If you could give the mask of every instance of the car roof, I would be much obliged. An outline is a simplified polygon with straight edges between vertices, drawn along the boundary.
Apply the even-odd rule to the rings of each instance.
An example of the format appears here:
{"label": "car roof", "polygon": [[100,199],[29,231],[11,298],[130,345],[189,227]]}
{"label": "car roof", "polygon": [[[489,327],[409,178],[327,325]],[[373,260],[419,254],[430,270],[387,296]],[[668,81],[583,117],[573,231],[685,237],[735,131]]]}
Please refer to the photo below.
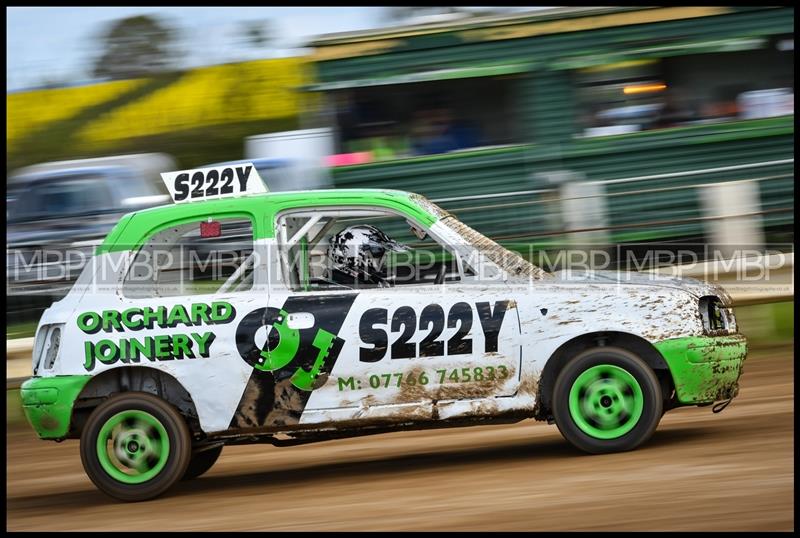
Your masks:
{"label": "car roof", "polygon": [[152,179],[160,179],[159,173],[163,170],[172,170],[177,166],[173,158],[165,153],[143,153],[139,154],[127,154],[59,161],[53,161],[25,166],[12,172],[9,176],[9,182],[18,177],[47,172],[83,168],[121,166],[131,169],[136,173]]}
{"label": "car roof", "polygon": [[369,202],[390,199],[406,199],[413,194],[405,191],[385,189],[321,189],[317,190],[283,191],[250,194],[237,197],[223,198],[186,203],[174,203],[143,209],[130,213],[130,215],[144,214],[161,215],[167,216],[171,212],[204,214],[209,211],[245,209],[262,204],[274,204],[309,205],[310,200],[322,200],[332,203],[355,201]]}
{"label": "car roof", "polygon": [[[423,224],[430,225],[438,219],[416,202],[417,195],[405,191],[377,189],[328,189],[324,190],[293,191],[253,194],[244,196],[158,206],[129,213],[120,220],[97,251],[99,253],[131,249],[137,247],[144,235],[157,228],[188,222],[214,214],[221,216],[263,215],[271,217],[280,212],[296,208],[312,208],[320,206],[351,206],[372,205],[383,208],[397,210],[403,214],[413,216]],[[261,229],[265,222],[257,222],[254,230],[256,239],[272,237],[273,230]]]}
{"label": "car roof", "polygon": [[84,175],[94,175],[106,173],[132,175],[131,170],[124,166],[116,165],[106,165],[102,166],[95,166],[57,169],[38,172],[32,172],[14,177],[12,180],[12,185],[17,186],[22,186],[27,183],[32,182],[39,182],[57,178],[72,177]]}

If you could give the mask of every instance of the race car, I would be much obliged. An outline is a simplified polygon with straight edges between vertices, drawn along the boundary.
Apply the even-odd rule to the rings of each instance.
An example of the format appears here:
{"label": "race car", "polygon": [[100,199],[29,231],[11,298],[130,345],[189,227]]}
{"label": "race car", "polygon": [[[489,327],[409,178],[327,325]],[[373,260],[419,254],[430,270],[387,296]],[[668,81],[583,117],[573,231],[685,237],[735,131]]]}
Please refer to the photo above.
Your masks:
{"label": "race car", "polygon": [[23,383],[21,395],[27,418],[42,440],[80,439],[81,460],[88,477],[102,492],[122,501],[140,501],[160,495],[181,480],[198,477],[212,467],[226,444],[262,443],[283,446],[392,431],[515,422],[530,418],[554,423],[572,445],[594,454],[632,450],[650,438],[665,411],[677,407],[728,402],[736,395],[748,344],[737,328],[729,296],[721,288],[700,281],[614,273],[550,274],[482,235],[420,195],[392,190],[330,190],[270,193],[254,168],[246,163],[162,174],[175,204],[128,213],[114,226],[68,294],[44,312],[35,335],[32,378]]}

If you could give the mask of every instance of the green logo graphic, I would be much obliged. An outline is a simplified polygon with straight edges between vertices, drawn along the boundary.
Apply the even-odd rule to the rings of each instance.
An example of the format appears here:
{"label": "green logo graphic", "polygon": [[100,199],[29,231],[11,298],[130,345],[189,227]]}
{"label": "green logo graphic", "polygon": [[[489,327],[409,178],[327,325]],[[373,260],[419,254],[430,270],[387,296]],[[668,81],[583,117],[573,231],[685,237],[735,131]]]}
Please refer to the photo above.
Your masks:
{"label": "green logo graphic", "polygon": [[[285,310],[269,307],[255,310],[243,318],[237,329],[236,338],[238,351],[243,359],[258,371],[275,372],[287,367],[302,355],[310,356],[307,349],[302,349],[300,331],[287,326],[288,314]],[[291,376],[291,383],[300,390],[309,391],[313,390],[333,344],[337,336],[323,329],[317,329],[311,345],[315,354],[314,362],[308,370],[298,366]],[[256,334],[263,326],[268,328],[266,341],[261,348],[256,343]]]}

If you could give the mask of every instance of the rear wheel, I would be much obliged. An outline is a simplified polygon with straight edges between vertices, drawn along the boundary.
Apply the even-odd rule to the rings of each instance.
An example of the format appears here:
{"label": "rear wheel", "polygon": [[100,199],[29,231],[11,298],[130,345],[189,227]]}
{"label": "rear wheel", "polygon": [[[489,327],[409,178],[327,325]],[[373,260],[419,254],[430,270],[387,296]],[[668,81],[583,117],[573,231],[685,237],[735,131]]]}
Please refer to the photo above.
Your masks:
{"label": "rear wheel", "polygon": [[90,416],[83,430],[80,449],[83,466],[90,479],[104,493],[123,501],[142,501],[158,496],[175,484],[185,474],[191,455],[191,442],[188,428],[183,418],[172,405],[152,395],[145,393],[132,392],[112,397],[94,410]]}
{"label": "rear wheel", "polygon": [[627,350],[611,347],[598,347],[583,352],[567,364],[560,373],[554,386],[553,403],[553,413],[557,426],[566,439],[580,449],[590,453],[604,453],[630,450],[637,447],[652,436],[663,414],[663,398],[660,382],[650,367],[640,358]]}
{"label": "rear wheel", "polygon": [[200,476],[211,469],[221,454],[224,445],[220,445],[215,447],[196,450],[192,451],[190,462],[184,475],[181,480],[190,480]]}

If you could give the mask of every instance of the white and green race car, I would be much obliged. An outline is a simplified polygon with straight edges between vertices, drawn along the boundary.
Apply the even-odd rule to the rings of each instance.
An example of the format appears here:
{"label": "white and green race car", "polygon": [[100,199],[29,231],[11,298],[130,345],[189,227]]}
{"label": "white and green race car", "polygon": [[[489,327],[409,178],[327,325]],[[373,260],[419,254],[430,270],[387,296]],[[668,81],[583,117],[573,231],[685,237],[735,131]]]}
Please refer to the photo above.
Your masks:
{"label": "white and green race car", "polygon": [[[265,443],[281,446],[407,429],[437,428],[537,419],[555,423],[568,442],[591,454],[630,450],[648,440],[666,410],[687,405],[705,405],[735,397],[746,351],[745,337],[738,335],[729,297],[720,288],[699,281],[591,273],[582,276],[547,273],[485,237],[417,194],[384,190],[338,190],[268,193],[249,164],[163,174],[175,204],[129,213],[110,232],[68,295],[45,311],[38,326],[33,353],[33,377],[22,385],[21,395],[28,420],[42,439],[80,439],[83,467],[99,489],[120,500],[133,501],[156,497],[180,480],[199,476],[212,466],[226,444]],[[367,244],[381,274],[375,278],[339,279],[330,269],[331,249],[353,238],[352,226],[379,228],[407,244],[388,253]]]}

